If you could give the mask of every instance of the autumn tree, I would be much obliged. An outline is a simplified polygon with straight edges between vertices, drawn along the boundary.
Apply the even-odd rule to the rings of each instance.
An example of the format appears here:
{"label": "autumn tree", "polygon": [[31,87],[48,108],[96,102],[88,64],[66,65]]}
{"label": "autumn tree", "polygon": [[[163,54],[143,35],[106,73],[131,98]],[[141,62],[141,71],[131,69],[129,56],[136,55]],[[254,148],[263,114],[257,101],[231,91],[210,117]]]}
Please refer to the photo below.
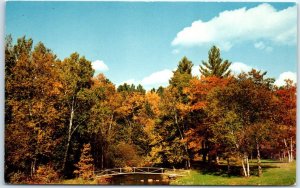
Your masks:
{"label": "autumn tree", "polygon": [[296,133],[296,85],[290,80],[286,80],[286,84],[285,85],[281,87],[276,89],[276,95],[278,98],[277,109],[278,110],[273,112],[277,115],[276,122],[278,124],[279,134],[279,142],[280,144],[281,142],[284,147],[283,153],[287,153],[288,155],[288,162],[294,161],[293,160],[295,152],[294,149]]}
{"label": "autumn tree", "polygon": [[21,170],[32,177],[40,164],[44,164],[50,161],[54,161],[56,155],[52,152],[56,149],[56,145],[60,142],[58,137],[55,137],[56,131],[60,129],[62,125],[60,121],[61,114],[58,108],[58,100],[60,84],[56,72],[55,66],[57,62],[55,55],[41,43],[38,43],[32,51],[32,40],[24,37],[17,40],[17,45],[7,45],[8,49],[6,51],[11,54],[7,56],[9,58],[7,67],[6,88],[6,107],[8,111],[6,115],[6,157],[7,167],[13,170]]}
{"label": "autumn tree", "polygon": [[190,80],[189,86],[184,89],[184,93],[186,93],[189,99],[189,103],[191,120],[191,125],[189,129],[186,133],[186,138],[189,143],[189,149],[196,155],[202,155],[202,161],[206,162],[208,156],[208,160],[211,161],[212,157],[211,153],[214,153],[215,157],[217,157],[216,147],[214,143],[210,141],[211,135],[211,131],[209,128],[210,123],[215,119],[208,116],[206,108],[210,102],[208,100],[209,94],[213,92],[214,90],[221,89],[227,86],[228,83],[231,79],[220,78],[215,76],[207,77],[202,76],[199,78],[194,78]]}
{"label": "autumn tree", "polygon": [[261,174],[260,157],[260,152],[262,144],[266,141],[273,121],[272,116],[273,110],[275,106],[274,96],[270,87],[270,79],[264,77],[265,73],[260,71],[253,70],[248,73],[244,73],[239,76],[239,78],[235,79],[226,87],[222,89],[214,90],[210,95],[208,99],[207,113],[208,113],[211,120],[213,120],[209,126],[212,132],[212,140],[222,143],[224,149],[234,149],[234,152],[241,161],[244,173],[244,176],[250,176],[249,163],[248,157],[253,150],[256,150],[259,175]]}
{"label": "autumn tree", "polygon": [[94,161],[91,154],[91,145],[89,144],[84,144],[83,147],[82,151],[81,149],[81,154],[79,162],[75,165],[77,168],[78,169],[74,171],[74,175],[75,174],[79,177],[85,180],[92,179],[94,174],[94,166],[93,161]]}
{"label": "autumn tree", "polygon": [[249,156],[256,155],[258,176],[262,175],[261,156],[269,156],[271,152],[278,152],[279,156],[287,154],[289,163],[295,158],[296,132],[296,85],[288,79],[283,87],[274,86],[274,79],[266,77],[266,72],[254,70],[236,75],[230,75],[229,67],[231,63],[227,60],[223,61],[220,56],[220,51],[215,45],[210,49],[208,60],[200,66],[201,78],[191,75],[193,64],[187,57],[182,57],[167,86],[146,91],[143,86],[125,83],[117,87],[102,74],[95,76],[90,61],[75,52],[61,62],[55,54],[42,43],[38,43],[33,47],[33,39],[19,38],[15,45],[9,35],[5,41],[5,71],[6,75],[5,90],[5,181],[15,183],[55,183],[62,174],[72,177],[74,173],[84,179],[90,179],[94,169],[133,166],[192,167],[194,160],[212,161],[218,164],[219,157],[228,161],[228,173],[230,173],[230,159],[235,158],[240,166],[245,178],[250,176]]}
{"label": "autumn tree", "polygon": [[209,50],[208,57],[208,61],[202,61],[202,64],[204,65],[200,65],[200,71],[202,75],[208,77],[208,76],[227,77],[229,76],[231,72],[229,69],[229,68],[231,64],[232,63],[227,60],[223,60],[220,55],[220,49],[215,46],[211,46],[213,47]]}
{"label": "autumn tree", "polygon": [[115,87],[102,73],[92,79],[93,83],[91,89],[90,97],[92,104],[88,121],[87,130],[88,134],[90,138],[90,142],[94,149],[92,152],[95,160],[95,166],[102,169],[106,167],[106,168],[110,167],[108,165],[111,161],[110,156],[109,156],[112,151],[112,147],[115,143],[114,138],[117,133],[116,120],[116,112],[120,105],[120,97],[116,91]]}
{"label": "autumn tree", "polygon": [[145,93],[138,91],[135,90],[131,91],[123,91],[119,92],[120,97],[120,107],[116,110],[117,118],[117,122],[120,126],[119,133],[116,138],[120,141],[124,141],[130,144],[135,144],[140,153],[146,153],[147,144],[147,136],[144,131],[145,123],[142,119],[143,119],[145,108],[146,103],[145,98]]}

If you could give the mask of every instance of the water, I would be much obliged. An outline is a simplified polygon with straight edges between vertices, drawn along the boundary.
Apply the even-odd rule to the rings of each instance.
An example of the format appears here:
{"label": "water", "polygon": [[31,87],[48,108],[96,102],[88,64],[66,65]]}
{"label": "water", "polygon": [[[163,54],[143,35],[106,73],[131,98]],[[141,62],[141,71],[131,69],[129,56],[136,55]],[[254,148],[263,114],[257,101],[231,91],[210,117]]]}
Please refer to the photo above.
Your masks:
{"label": "water", "polygon": [[155,174],[130,174],[126,175],[122,175],[112,176],[112,177],[109,184],[114,185],[169,185],[169,177],[165,175]]}

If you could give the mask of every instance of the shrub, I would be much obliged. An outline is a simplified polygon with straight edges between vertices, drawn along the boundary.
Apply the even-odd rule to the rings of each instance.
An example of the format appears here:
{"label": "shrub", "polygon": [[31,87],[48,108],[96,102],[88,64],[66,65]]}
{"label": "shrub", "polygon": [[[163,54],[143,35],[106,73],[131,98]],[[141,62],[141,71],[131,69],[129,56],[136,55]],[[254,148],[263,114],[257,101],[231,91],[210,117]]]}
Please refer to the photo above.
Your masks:
{"label": "shrub", "polygon": [[39,166],[36,172],[36,173],[33,178],[33,183],[36,184],[49,184],[53,183],[58,182],[59,178],[59,174],[53,169],[52,165],[48,165],[50,164],[46,165]]}
{"label": "shrub", "polygon": [[28,180],[27,176],[23,173],[19,171],[15,173],[11,173],[10,176],[9,180],[11,181],[8,181],[12,184],[25,184],[29,181]]}

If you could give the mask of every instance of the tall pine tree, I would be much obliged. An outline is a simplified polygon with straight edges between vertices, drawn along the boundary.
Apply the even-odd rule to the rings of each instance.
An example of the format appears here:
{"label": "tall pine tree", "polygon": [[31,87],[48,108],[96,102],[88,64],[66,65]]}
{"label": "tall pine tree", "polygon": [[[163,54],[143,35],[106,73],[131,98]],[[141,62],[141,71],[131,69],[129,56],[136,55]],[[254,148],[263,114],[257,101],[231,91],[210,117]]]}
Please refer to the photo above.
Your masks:
{"label": "tall pine tree", "polygon": [[200,73],[206,77],[213,76],[221,77],[221,78],[229,76],[231,72],[232,71],[228,70],[231,64],[232,63],[227,60],[224,60],[224,62],[220,56],[220,49],[215,46],[213,46],[210,50],[208,54],[208,62],[202,61],[202,66],[200,65]]}

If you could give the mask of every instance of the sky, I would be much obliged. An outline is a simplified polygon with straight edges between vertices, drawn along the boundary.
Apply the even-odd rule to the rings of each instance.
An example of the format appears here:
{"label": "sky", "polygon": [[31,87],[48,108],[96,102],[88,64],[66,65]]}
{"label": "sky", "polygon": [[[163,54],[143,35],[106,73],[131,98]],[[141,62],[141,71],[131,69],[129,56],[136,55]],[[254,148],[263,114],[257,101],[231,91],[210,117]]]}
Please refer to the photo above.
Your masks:
{"label": "sky", "polygon": [[208,58],[208,52],[213,44],[220,48],[222,58],[233,62],[230,68],[236,75],[242,71],[248,71],[254,68],[260,70],[267,71],[267,76],[276,79],[275,85],[283,85],[286,78],[291,79],[296,82],[297,62],[297,9],[295,3],[287,3],[279,2],[275,3],[225,2],[221,3],[213,2],[83,2],[28,2],[8,1],[6,5],[5,26],[5,34],[11,34],[15,42],[18,37],[26,36],[33,39],[35,44],[40,41],[53,51],[61,61],[75,51],[90,60],[97,74],[102,73],[116,85],[124,83],[142,84],[147,89],[160,86],[167,86],[169,80],[182,57],[185,56],[193,62],[193,74],[199,76],[199,65]]}

